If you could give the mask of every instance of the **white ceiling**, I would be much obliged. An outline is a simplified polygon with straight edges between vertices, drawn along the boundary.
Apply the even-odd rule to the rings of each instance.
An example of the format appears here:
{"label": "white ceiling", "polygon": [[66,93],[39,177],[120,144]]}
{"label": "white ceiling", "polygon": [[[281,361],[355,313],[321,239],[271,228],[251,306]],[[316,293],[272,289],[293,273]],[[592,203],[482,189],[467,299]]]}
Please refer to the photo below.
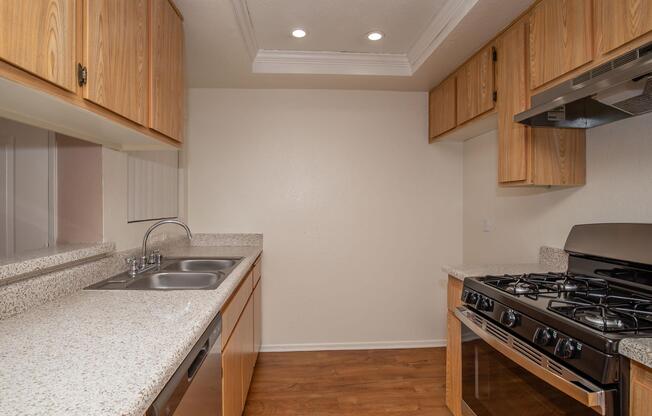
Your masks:
{"label": "white ceiling", "polygon": [[[341,52],[406,54],[447,0],[279,0],[245,0],[259,48],[269,50],[334,51]],[[386,35],[383,40],[375,42],[368,40],[365,35],[374,30],[380,30]],[[302,39],[296,39],[290,36],[291,29],[299,27],[308,31],[308,36]]]}
{"label": "white ceiling", "polygon": [[[359,89],[426,91],[438,83],[526,9],[534,0],[194,0],[175,0],[184,17],[187,61],[187,83],[190,88],[280,88]],[[363,36],[369,28],[381,30],[388,35],[382,46],[369,45]],[[298,43],[287,34],[295,26],[302,25],[310,35]]]}

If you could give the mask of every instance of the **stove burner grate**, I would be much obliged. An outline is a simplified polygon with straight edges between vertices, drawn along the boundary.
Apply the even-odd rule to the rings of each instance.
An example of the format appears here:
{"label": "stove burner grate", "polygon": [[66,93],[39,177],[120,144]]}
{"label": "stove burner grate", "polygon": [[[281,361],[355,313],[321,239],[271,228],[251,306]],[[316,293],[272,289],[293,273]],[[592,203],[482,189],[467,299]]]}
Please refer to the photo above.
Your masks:
{"label": "stove burner grate", "polygon": [[[640,331],[652,329],[652,310],[641,309],[652,305],[652,301],[643,299],[614,296],[604,296],[600,299],[604,302],[608,298],[615,298],[619,301],[610,305],[603,303],[597,303],[589,300],[577,301],[554,299],[549,301],[547,309],[593,328],[606,332],[625,332],[632,331],[636,334]],[[623,300],[628,300],[629,304],[624,304]]]}

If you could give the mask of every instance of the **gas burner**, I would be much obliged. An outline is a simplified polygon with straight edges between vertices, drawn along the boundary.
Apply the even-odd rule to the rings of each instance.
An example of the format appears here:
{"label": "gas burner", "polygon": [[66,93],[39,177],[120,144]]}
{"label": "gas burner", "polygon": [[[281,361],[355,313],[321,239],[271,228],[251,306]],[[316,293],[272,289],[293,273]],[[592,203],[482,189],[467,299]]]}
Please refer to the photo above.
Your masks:
{"label": "gas burner", "polygon": [[506,291],[510,293],[519,295],[522,294],[527,294],[537,290],[536,285],[526,282],[522,281],[513,282],[508,284],[505,288]]}
{"label": "gas burner", "polygon": [[564,279],[556,280],[555,285],[558,285],[561,290],[567,292],[572,292],[576,291],[580,289],[580,286],[577,281],[576,281],[571,278],[568,278]]}
{"label": "gas burner", "polygon": [[[622,332],[631,331],[638,333],[643,330],[648,331],[652,329],[652,312],[638,309],[641,304],[636,301],[648,302],[646,300],[619,296],[612,296],[620,300],[618,304],[609,304],[601,303],[610,296],[594,297],[587,296],[582,298],[577,297],[573,300],[566,300],[554,299],[549,301],[547,309],[575,321],[604,332]],[[632,299],[626,307],[621,299]]]}
{"label": "gas burner", "polygon": [[625,327],[625,323],[615,315],[602,316],[599,314],[591,313],[587,313],[579,318],[580,321],[585,323],[591,326],[601,330],[606,329],[611,330],[616,329],[620,329]]}

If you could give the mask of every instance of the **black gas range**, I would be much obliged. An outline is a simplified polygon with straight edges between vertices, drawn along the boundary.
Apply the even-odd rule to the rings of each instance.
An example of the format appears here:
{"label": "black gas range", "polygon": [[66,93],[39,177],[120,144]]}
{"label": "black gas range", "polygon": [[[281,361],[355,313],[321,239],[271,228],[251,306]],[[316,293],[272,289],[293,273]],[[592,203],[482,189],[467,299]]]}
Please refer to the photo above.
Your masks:
{"label": "black gas range", "polygon": [[[537,273],[517,275],[488,276],[465,279],[462,295],[464,306],[455,313],[465,325],[468,341],[481,342],[485,352],[479,356],[477,344],[467,359],[476,384],[468,388],[478,394],[478,380],[493,372],[478,370],[478,357],[493,356],[496,363],[484,367],[500,366],[499,361],[505,357],[521,364],[519,370],[540,376],[536,382],[545,381],[533,394],[554,397],[559,406],[549,410],[549,414],[595,414],[613,415],[626,414],[628,366],[618,353],[618,342],[624,338],[652,337],[652,224],[591,224],[574,226],[568,237],[565,249],[569,256],[569,267],[565,273]],[[476,414],[492,415],[490,401],[477,399],[477,394],[468,397]],[[571,409],[579,399],[581,406],[570,413],[565,413],[562,399],[555,397],[554,387],[576,401],[567,402]],[[536,403],[546,403],[545,397],[540,397]],[[515,372],[503,369],[501,374],[511,374]],[[494,397],[501,390],[493,386]],[[493,374],[501,373],[494,369]]]}

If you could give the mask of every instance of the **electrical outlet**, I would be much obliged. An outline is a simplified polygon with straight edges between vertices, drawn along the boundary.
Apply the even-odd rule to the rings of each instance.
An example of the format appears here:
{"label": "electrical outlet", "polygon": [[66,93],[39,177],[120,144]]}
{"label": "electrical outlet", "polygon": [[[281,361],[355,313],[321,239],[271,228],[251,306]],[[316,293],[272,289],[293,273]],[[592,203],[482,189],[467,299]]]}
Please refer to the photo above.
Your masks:
{"label": "electrical outlet", "polygon": [[494,224],[492,220],[487,219],[483,219],[482,224],[483,228],[483,232],[489,232],[493,231],[494,227]]}

